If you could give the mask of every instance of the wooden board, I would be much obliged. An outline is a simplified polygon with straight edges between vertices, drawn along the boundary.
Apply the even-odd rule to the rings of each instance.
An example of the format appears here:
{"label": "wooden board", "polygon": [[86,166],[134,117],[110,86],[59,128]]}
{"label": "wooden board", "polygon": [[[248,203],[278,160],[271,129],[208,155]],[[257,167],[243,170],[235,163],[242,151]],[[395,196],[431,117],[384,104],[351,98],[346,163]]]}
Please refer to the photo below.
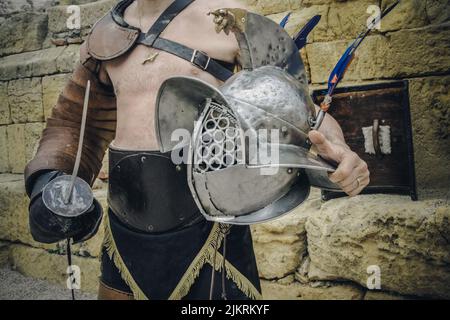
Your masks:
{"label": "wooden board", "polygon": [[[371,175],[371,183],[364,191],[364,193],[386,193],[409,194],[413,200],[417,199],[415,180],[413,151],[408,91],[408,81],[397,81],[388,83],[349,87],[336,88],[329,113],[341,124],[347,144],[363,159],[367,162]],[[365,152],[364,139],[362,128],[372,126],[375,119],[379,119],[380,125],[391,126],[391,145],[392,153],[388,155],[373,155]],[[316,104],[320,104],[326,94],[326,90],[318,90],[313,93],[313,98]],[[322,196],[325,200],[345,194],[324,191]]]}

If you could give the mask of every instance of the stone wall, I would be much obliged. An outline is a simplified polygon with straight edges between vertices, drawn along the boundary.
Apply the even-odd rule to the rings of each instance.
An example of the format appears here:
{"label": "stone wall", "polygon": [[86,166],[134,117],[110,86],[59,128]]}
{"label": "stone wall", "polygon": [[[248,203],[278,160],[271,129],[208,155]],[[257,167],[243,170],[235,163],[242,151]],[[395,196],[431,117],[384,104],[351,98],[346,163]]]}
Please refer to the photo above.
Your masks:
{"label": "stone wall", "polygon": [[[408,197],[391,195],[367,195],[322,202],[319,191],[315,190],[307,201],[293,213],[277,221],[252,227],[264,297],[278,299],[361,299],[450,298],[450,205],[449,201],[450,171],[449,122],[450,46],[450,4],[448,0],[421,1],[417,0],[404,0],[382,23],[380,30],[371,34],[361,47],[342,85],[383,82],[395,79],[408,79],[410,83],[410,98],[415,154],[415,162],[420,201],[412,202]],[[43,245],[33,241],[28,231],[27,206],[22,174],[25,163],[31,158],[50,110],[78,58],[79,45],[89,28],[116,1],[64,0],[4,0],[0,5],[0,263],[8,263],[24,274],[64,284],[66,263],[63,244]],[[292,14],[287,30],[294,34],[316,13],[323,16],[302,53],[313,89],[323,87],[332,68],[349,43],[363,27],[369,15],[366,11],[370,4],[385,6],[393,1],[375,0],[246,0],[255,10],[278,21],[290,10]],[[101,230],[93,239],[75,247],[75,263],[82,268],[82,285],[85,291],[95,292],[99,270],[98,258],[103,234]],[[79,4],[81,9],[81,30],[68,30],[65,23],[67,16],[66,9],[68,4]],[[381,290],[369,290],[371,267],[376,266],[380,272]],[[95,183],[95,195],[105,204],[106,193],[104,182]]]}

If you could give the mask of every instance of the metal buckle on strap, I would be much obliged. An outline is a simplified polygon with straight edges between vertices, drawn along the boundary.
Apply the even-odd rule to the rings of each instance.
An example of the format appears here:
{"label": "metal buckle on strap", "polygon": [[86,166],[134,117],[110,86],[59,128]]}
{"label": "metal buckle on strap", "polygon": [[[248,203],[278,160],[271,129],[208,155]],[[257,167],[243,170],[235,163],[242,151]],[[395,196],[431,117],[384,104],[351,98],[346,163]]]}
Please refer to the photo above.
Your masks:
{"label": "metal buckle on strap", "polygon": [[[209,66],[211,59],[205,52],[198,50],[194,50],[190,61],[192,65],[202,68],[205,72]],[[207,61],[205,66],[201,66],[201,65],[195,62],[195,60],[197,56],[198,53],[200,53],[207,57]]]}

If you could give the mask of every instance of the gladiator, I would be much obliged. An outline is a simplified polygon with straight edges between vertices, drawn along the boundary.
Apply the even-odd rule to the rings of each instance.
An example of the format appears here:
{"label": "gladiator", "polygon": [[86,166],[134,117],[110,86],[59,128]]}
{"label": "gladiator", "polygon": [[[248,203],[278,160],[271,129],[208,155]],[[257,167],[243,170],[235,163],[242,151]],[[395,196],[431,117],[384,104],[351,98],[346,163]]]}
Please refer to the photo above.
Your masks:
{"label": "gladiator", "polygon": [[[214,299],[261,299],[262,295],[249,225],[274,219],[293,210],[307,198],[311,186],[342,190],[350,196],[358,195],[370,181],[367,164],[347,146],[340,126],[330,115],[321,113],[320,126],[315,123],[320,108],[314,105],[309,94],[305,68],[293,40],[281,26],[265,17],[252,12],[236,0],[122,0],[95,24],[80,49],[80,60],[52,110],[35,156],[26,166],[25,175],[26,190],[30,198],[29,221],[33,239],[43,243],[52,243],[67,239],[75,243],[88,240],[97,232],[102,218],[106,229],[101,258],[101,272],[98,299]],[[43,197],[44,191],[51,182],[73,174],[81,133],[84,137],[77,176],[91,187],[99,173],[105,153],[109,151],[108,208],[104,215],[98,201],[93,198],[88,209],[78,216],[62,217],[51,210]],[[268,140],[278,151],[275,174],[266,175],[261,170],[275,165],[252,160],[246,140],[238,134],[242,131],[254,133],[262,129],[279,130],[278,139]],[[211,143],[206,136],[212,132],[215,138],[220,132],[237,132],[230,144]],[[190,143],[173,142],[173,131],[182,129],[190,135]],[[85,128],[82,132],[83,108],[87,104]],[[223,155],[232,160],[216,164]]]}

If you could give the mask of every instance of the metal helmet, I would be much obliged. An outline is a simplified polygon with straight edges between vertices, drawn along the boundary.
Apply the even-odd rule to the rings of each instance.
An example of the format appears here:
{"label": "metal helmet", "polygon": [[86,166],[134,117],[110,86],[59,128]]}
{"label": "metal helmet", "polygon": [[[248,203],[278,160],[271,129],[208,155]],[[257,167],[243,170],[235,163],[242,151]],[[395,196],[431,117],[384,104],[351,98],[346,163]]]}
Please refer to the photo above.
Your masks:
{"label": "metal helmet", "polygon": [[[198,79],[187,77],[174,77],[165,81],[159,91],[156,109],[156,126],[162,152],[184,148],[183,159],[188,165],[188,182],[193,196],[201,212],[207,220],[235,224],[251,224],[270,220],[279,217],[297,207],[308,197],[312,180],[326,180],[327,173],[334,171],[334,167],[310,152],[307,135],[315,118],[315,109],[305,80],[303,64],[293,42],[282,28],[262,16],[248,13],[246,20],[251,26],[265,24],[265,29],[284,39],[280,47],[290,49],[277,54],[278,63],[270,64],[270,55],[267,63],[249,66],[244,63],[244,69],[228,80],[218,89]],[[245,40],[247,48],[258,45],[270,51],[276,43],[266,46],[258,42],[251,44],[252,34],[246,34]],[[172,135],[180,129],[186,129],[192,138],[181,142]],[[242,61],[257,61],[242,55],[242,43],[240,43]],[[265,54],[260,48],[257,54]],[[252,28],[246,27],[247,33]]]}

